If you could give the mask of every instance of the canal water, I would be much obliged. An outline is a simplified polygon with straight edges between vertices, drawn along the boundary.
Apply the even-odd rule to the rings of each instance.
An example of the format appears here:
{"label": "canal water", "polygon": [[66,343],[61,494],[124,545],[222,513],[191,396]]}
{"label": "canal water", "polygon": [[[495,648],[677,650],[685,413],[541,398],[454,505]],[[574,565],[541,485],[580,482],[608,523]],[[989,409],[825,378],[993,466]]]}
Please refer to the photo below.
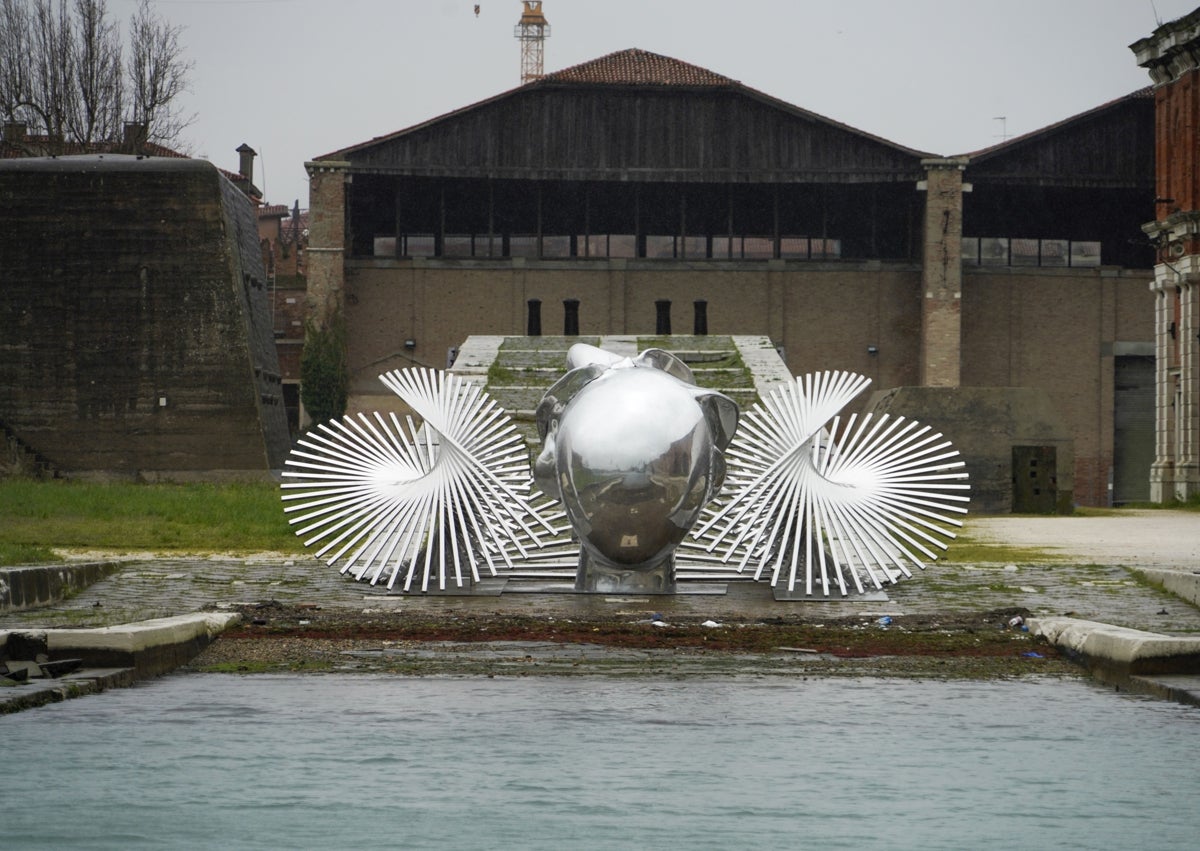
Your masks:
{"label": "canal water", "polygon": [[1115,848],[1195,849],[1200,841],[1200,710],[1120,693],[1080,679],[956,682],[861,679],[784,679],[428,678],[343,675],[180,675],[1,718],[0,849],[398,848],[428,849],[823,848]]}

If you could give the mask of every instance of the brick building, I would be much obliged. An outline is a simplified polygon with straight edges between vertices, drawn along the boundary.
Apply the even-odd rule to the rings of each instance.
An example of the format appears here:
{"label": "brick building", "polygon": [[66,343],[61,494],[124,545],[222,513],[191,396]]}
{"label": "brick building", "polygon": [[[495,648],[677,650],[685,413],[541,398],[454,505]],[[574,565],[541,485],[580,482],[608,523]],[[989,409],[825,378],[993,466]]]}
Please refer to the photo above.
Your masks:
{"label": "brick building", "polygon": [[[864,373],[880,388],[935,387],[976,409],[981,389],[1020,390],[973,423],[979,433],[1004,430],[1015,454],[1021,441],[1046,444],[1061,431],[1062,463],[1037,484],[1051,507],[1146,498],[1153,423],[1134,415],[1153,391],[1152,250],[1140,227],[1153,212],[1153,102],[1147,89],[986,150],[952,158],[911,150],[771,97],[706,69],[644,51],[628,49],[564,70],[407,129],[322,156],[307,164],[311,180],[307,296],[317,322],[342,311],[347,325],[353,409],[388,406],[377,373],[418,363],[437,367],[470,334],[650,334],[659,333],[770,334],[793,373],[839,368]],[[1007,510],[1017,503],[1015,459],[972,470],[984,510]],[[1040,399],[1017,411],[1016,398]]]}
{"label": "brick building", "polygon": [[305,255],[308,241],[307,211],[300,211],[298,200],[291,210],[284,205],[264,205],[257,209],[259,237],[271,300],[271,320],[282,381],[282,392],[290,430],[294,435],[299,429],[300,407],[299,383],[300,379],[300,356],[303,348],[306,307]]}
{"label": "brick building", "polygon": [[1185,500],[1200,493],[1200,160],[1200,141],[1196,132],[1200,108],[1200,9],[1156,29],[1150,36],[1131,44],[1137,63],[1148,70],[1154,84],[1156,140],[1157,147],[1154,219],[1144,229],[1159,248],[1151,289],[1154,299],[1156,368],[1156,431],[1155,458],[1151,473],[1151,497],[1154,501]]}

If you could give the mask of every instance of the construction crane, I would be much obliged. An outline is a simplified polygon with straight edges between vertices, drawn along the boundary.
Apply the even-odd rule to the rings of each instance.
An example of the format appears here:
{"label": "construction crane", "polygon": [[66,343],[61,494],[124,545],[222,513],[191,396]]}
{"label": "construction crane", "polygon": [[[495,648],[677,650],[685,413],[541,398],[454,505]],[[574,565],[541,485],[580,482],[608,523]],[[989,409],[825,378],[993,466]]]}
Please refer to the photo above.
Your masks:
{"label": "construction crane", "polygon": [[523,0],[523,14],[514,29],[514,35],[521,43],[521,83],[525,84],[541,78],[543,74],[544,41],[550,34],[550,26],[542,11],[542,0]]}

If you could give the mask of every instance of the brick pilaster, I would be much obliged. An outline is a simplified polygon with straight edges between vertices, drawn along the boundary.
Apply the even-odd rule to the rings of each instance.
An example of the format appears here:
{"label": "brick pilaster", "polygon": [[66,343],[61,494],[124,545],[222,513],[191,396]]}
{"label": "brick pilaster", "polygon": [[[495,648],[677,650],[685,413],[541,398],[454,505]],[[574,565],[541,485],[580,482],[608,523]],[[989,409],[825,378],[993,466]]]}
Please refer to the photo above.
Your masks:
{"label": "brick pilaster", "polygon": [[349,163],[332,161],[317,161],[305,163],[310,179],[310,197],[307,289],[309,318],[321,328],[343,307],[344,291],[344,263],[346,248],[346,181]]}
{"label": "brick pilaster", "polygon": [[921,386],[958,387],[960,383],[961,337],[961,295],[962,273],[961,263],[963,192],[971,189],[962,179],[968,159],[964,157],[923,159],[927,177],[917,185],[926,192],[924,224],[922,280],[922,310],[919,377]]}

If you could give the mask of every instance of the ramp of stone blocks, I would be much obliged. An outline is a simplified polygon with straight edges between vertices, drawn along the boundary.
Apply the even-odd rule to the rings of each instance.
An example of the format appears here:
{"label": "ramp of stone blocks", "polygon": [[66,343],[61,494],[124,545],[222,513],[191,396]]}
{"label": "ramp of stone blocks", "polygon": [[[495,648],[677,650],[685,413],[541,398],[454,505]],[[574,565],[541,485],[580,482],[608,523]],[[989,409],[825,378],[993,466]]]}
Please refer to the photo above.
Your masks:
{"label": "ramp of stone blocks", "polygon": [[744,350],[748,348],[760,353],[765,346],[778,365],[768,379],[777,381],[782,364],[770,343],[760,338],[736,338],[729,336],[662,336],[609,335],[570,337],[472,337],[462,347],[453,372],[474,377],[484,383],[488,394],[510,414],[531,450],[539,444],[534,413],[545,391],[566,372],[566,353],[574,343],[586,343],[620,355],[632,357],[647,349],[658,348],[671,352],[692,368],[698,386],[716,390],[730,397],[744,410],[758,400],[763,381],[747,363],[762,356],[745,356]]}

